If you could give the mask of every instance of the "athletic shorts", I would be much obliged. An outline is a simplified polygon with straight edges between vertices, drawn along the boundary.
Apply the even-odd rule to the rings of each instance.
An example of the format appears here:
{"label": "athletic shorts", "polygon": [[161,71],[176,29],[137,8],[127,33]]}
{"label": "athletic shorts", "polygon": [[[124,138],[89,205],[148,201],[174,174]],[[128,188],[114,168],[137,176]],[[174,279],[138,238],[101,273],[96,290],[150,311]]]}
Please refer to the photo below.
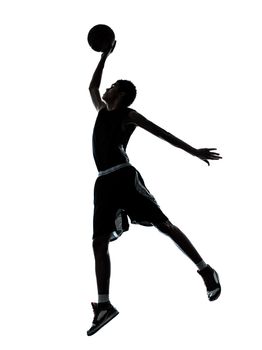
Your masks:
{"label": "athletic shorts", "polygon": [[146,226],[152,226],[167,221],[168,219],[161,210],[155,199],[150,193],[146,187],[142,177],[138,171],[130,165],[98,177],[95,184],[94,193],[94,204],[93,239],[107,234],[111,233],[110,241],[117,239],[121,234],[129,229],[128,216],[132,224],[140,224]]}

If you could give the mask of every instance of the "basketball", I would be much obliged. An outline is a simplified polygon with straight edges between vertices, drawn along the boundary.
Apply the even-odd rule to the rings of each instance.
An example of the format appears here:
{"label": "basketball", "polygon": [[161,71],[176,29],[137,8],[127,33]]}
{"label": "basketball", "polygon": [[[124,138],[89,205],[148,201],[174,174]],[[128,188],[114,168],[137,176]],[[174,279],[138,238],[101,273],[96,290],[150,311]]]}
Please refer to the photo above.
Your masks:
{"label": "basketball", "polygon": [[111,47],[115,39],[115,35],[113,31],[109,26],[102,24],[98,24],[90,29],[89,34],[88,32],[87,40],[91,48],[95,51],[100,52],[104,52],[110,47]]}

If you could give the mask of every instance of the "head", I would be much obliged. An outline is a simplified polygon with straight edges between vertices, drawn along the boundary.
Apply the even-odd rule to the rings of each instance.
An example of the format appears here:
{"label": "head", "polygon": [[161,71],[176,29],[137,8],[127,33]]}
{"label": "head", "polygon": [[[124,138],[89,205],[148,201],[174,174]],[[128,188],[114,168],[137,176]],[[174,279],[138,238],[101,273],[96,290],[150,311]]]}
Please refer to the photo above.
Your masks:
{"label": "head", "polygon": [[136,88],[134,84],[130,81],[126,80],[117,80],[110,88],[106,90],[105,94],[103,96],[104,101],[109,105],[113,105],[116,104],[122,106],[127,107],[131,105],[135,99],[136,95]]}

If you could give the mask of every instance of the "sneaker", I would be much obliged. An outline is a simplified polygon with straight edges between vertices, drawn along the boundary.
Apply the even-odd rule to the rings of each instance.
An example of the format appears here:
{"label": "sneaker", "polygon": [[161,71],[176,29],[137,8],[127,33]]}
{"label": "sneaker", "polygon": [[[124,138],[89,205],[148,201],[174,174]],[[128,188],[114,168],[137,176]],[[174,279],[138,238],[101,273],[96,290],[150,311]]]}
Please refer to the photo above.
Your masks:
{"label": "sneaker", "polygon": [[202,277],[207,288],[208,299],[211,301],[213,301],[217,299],[220,296],[221,292],[221,288],[219,280],[219,277],[217,273],[213,268],[208,265],[203,270],[199,271],[200,270],[197,271]]}
{"label": "sneaker", "polygon": [[94,334],[116,316],[117,316],[119,312],[112,306],[109,301],[109,303],[101,303],[105,305],[100,305],[97,303],[91,303],[94,313],[94,317],[93,322],[91,328],[87,331],[87,335],[90,336]]}

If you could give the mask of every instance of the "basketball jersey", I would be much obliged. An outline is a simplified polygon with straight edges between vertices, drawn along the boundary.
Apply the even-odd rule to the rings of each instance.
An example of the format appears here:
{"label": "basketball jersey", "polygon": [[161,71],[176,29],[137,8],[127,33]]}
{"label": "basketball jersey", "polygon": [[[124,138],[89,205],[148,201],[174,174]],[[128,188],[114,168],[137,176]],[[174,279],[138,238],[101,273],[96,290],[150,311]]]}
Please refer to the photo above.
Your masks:
{"label": "basketball jersey", "polygon": [[127,108],[123,108],[115,110],[107,110],[107,108],[102,108],[99,112],[96,120],[93,132],[93,138],[92,142],[93,146],[93,155],[98,171],[102,171],[117,165],[124,163],[128,163],[129,159],[126,153],[126,148],[129,140],[136,127],[135,125],[125,123],[129,112],[133,109]]}

